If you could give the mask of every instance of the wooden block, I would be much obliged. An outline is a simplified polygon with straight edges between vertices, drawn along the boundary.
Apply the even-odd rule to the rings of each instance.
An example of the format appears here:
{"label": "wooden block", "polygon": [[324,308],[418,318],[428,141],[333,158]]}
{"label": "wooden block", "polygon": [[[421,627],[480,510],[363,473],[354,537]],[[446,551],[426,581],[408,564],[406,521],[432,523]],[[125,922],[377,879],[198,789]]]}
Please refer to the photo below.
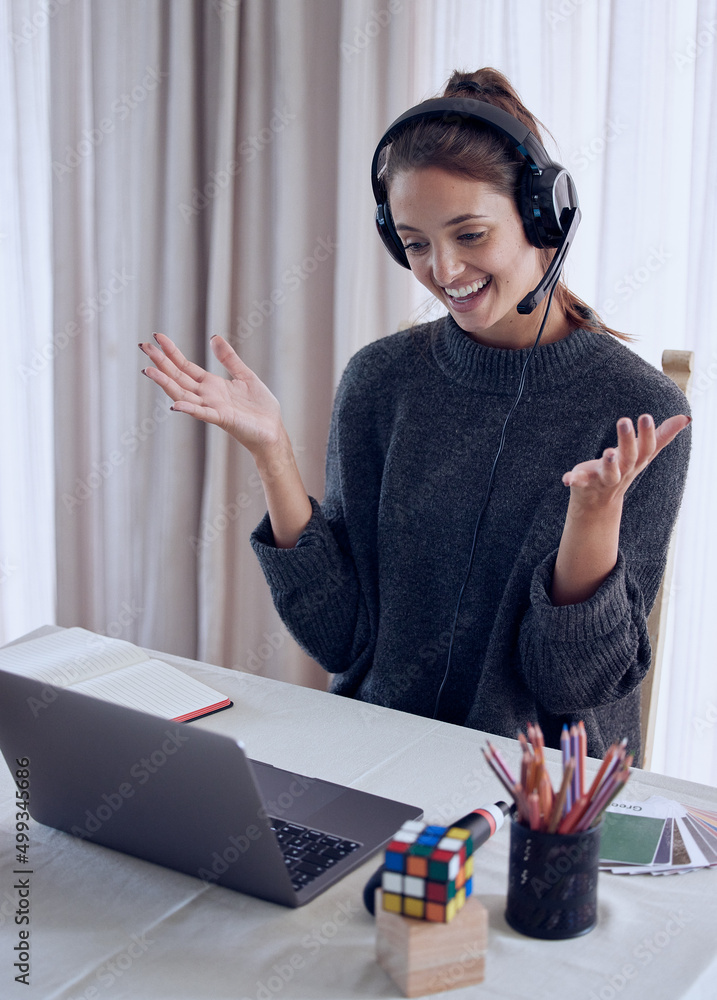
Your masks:
{"label": "wooden block", "polygon": [[407,917],[384,910],[378,894],[375,905],[376,921],[376,950],[377,960],[406,997],[415,997],[482,982],[485,974],[485,954],[487,946],[488,911],[475,897],[471,897],[450,923],[439,923]]}

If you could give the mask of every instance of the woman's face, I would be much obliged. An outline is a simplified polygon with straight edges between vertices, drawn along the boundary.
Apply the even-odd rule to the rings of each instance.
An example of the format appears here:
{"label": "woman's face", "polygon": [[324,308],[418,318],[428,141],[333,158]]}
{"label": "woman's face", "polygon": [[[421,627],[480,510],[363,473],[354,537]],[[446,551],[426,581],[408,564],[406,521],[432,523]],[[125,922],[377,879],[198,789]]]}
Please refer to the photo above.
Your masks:
{"label": "woman's face", "polygon": [[[435,167],[427,167],[399,173],[392,181],[390,188],[390,207],[396,230],[402,241],[414,275],[449,310],[459,327],[480,343],[503,348],[531,347],[545,310],[538,308],[533,314],[521,315],[516,310],[517,303],[538,284],[543,275],[538,250],[528,242],[518,211],[512,199],[498,192],[492,185]],[[560,314],[553,312],[541,341],[560,339],[568,333]]]}

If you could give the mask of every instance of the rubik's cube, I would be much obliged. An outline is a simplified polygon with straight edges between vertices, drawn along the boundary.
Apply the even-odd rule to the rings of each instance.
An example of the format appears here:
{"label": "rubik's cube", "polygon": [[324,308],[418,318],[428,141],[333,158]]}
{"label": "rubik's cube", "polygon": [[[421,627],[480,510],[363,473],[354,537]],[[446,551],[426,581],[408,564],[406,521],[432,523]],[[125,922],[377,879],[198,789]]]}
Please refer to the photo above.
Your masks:
{"label": "rubik's cube", "polygon": [[449,923],[462,907],[472,891],[473,849],[470,832],[462,828],[425,825],[417,821],[407,821],[386,847],[382,881],[382,905],[384,910],[411,917],[436,922]]}

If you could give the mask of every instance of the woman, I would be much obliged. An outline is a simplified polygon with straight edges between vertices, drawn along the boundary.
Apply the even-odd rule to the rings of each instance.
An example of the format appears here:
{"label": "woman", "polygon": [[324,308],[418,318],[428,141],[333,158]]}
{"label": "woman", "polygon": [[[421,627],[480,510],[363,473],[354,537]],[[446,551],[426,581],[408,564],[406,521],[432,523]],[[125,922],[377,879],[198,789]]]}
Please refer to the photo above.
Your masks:
{"label": "woman", "polygon": [[[651,659],[645,619],[658,591],[690,453],[685,398],[669,380],[623,346],[562,283],[530,314],[515,307],[540,282],[555,251],[531,244],[516,188],[525,157],[497,131],[453,119],[407,126],[390,144],[381,179],[400,247],[417,279],[448,309],[446,318],[377,340],[351,359],[337,391],[330,432],[325,498],[320,505],[305,493],[275,399],[221,337],[211,339],[213,351],[232,377],[225,381],[186,361],[166,336],[141,346],[156,366],[145,371],[174,401],[173,409],[225,428],[252,453],[263,483],[269,512],[251,537],[278,610],[299,643],[334,676],[333,692],[508,736],[538,720],[548,744],[557,747],[563,722],[584,719],[590,755],[599,756],[624,735],[639,761],[639,686]],[[540,136],[536,124],[504,77],[492,69],[453,75],[443,96],[471,98],[500,107]],[[522,381],[526,387],[508,423]]]}

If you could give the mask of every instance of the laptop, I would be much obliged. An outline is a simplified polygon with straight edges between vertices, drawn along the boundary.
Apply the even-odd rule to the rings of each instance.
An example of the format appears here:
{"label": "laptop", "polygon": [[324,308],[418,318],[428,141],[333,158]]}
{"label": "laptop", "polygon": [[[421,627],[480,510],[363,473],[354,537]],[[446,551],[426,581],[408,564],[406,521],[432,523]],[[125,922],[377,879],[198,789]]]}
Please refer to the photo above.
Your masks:
{"label": "laptop", "polygon": [[277,904],[293,907],[304,905],[382,848],[405,821],[423,816],[418,807],[282,769],[246,757],[242,743],[230,737],[102,701],[82,693],[0,670],[0,749],[12,774],[27,760],[30,773],[28,811],[34,820],[75,836]]}

